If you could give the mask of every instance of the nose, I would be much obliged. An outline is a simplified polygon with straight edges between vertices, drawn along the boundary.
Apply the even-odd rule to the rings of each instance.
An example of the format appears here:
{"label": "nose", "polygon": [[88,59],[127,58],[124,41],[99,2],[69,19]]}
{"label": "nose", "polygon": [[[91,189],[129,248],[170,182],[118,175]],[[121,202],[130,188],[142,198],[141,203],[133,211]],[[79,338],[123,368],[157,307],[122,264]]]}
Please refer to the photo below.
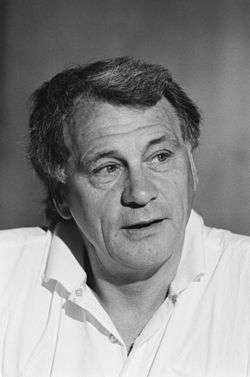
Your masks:
{"label": "nose", "polygon": [[154,184],[145,176],[141,170],[129,174],[125,183],[121,197],[121,201],[122,205],[135,208],[140,207],[146,206],[150,201],[157,199],[158,191]]}

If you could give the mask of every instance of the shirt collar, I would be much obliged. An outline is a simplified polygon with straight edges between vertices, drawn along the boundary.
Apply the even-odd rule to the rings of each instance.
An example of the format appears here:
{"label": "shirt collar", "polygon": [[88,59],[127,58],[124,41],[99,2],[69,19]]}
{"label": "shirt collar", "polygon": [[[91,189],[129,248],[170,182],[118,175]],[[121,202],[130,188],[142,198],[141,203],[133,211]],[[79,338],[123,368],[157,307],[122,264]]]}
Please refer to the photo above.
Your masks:
{"label": "shirt collar", "polygon": [[186,289],[189,284],[194,281],[199,282],[204,275],[206,270],[205,255],[204,245],[203,238],[203,231],[204,225],[202,217],[197,214],[194,210],[192,210],[186,227],[183,248],[180,262],[174,279],[170,287],[170,293],[177,295],[181,292]]}
{"label": "shirt collar", "polygon": [[83,242],[80,234],[73,223],[69,222],[70,223],[58,223],[53,233],[48,257],[44,275],[44,282],[47,283],[50,279],[59,282],[70,294],[82,285],[86,284],[87,276],[84,270],[73,254],[71,250],[78,250],[78,255],[83,249]]}
{"label": "shirt collar", "polygon": [[[44,282],[48,282],[51,279],[60,282],[69,293],[74,292],[77,288],[86,284],[87,276],[84,270],[71,251],[73,249],[81,251],[84,246],[80,235],[72,223],[62,223],[57,225],[52,237],[49,254],[44,274]],[[196,212],[192,210],[186,228],[184,241],[181,259],[177,271],[176,275],[170,287],[170,293],[177,294],[184,290],[191,281],[199,281],[199,279],[205,272],[205,259],[202,232],[204,224],[202,219]]]}

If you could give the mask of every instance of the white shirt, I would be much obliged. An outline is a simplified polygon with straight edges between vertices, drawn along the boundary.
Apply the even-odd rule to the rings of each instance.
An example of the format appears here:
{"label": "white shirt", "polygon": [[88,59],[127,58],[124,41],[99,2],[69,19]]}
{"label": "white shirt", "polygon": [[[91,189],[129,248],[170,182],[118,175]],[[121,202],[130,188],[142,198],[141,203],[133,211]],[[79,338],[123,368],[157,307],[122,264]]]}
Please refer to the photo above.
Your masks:
{"label": "white shirt", "polygon": [[128,356],[125,345],[110,318],[98,301],[94,293],[86,284],[86,274],[69,249],[57,235],[39,228],[30,228],[2,231],[0,235],[0,377],[9,377],[164,377],[242,377],[250,376],[250,238],[204,226],[202,218],[193,211],[187,226],[181,261],[174,280],[171,285],[169,296],[155,313],[135,342],[132,350]]}

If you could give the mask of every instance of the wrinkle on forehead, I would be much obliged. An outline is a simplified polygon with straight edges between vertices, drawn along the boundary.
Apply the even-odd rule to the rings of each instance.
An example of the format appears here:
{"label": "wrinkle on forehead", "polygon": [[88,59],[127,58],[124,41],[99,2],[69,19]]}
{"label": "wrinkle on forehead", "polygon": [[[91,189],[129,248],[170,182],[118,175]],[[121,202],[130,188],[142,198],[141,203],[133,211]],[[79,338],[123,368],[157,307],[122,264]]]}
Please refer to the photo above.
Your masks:
{"label": "wrinkle on forehead", "polygon": [[[139,108],[127,106],[119,106],[90,99],[84,102],[80,99],[76,102],[71,118],[71,122],[64,127],[64,132],[65,142],[70,151],[73,158],[78,160],[82,152],[81,150],[85,140],[88,138],[92,141],[99,138],[103,138],[111,136],[125,135],[136,131],[134,125],[141,115],[142,122],[137,125],[139,131],[149,127],[165,125],[170,135],[175,136],[180,143],[183,143],[183,140],[180,125],[180,121],[172,105],[163,97],[155,106],[144,108]],[[149,117],[145,117],[145,124],[143,124],[143,117],[147,111]],[[94,127],[97,123],[101,124],[99,128]],[[127,129],[131,125],[131,130]],[[150,117],[152,122],[149,121]]]}

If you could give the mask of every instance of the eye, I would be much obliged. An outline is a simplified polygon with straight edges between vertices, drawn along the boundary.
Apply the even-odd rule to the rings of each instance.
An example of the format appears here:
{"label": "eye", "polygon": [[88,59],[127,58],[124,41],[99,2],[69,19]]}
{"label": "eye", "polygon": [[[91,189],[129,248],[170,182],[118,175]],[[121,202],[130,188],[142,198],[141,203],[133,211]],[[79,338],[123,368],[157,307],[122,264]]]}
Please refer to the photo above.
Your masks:
{"label": "eye", "polygon": [[94,169],[94,174],[101,175],[110,174],[114,174],[118,168],[118,166],[114,164],[107,164],[109,165],[102,166]]}
{"label": "eye", "polygon": [[148,162],[150,168],[156,171],[162,172],[169,168],[170,165],[169,164],[171,160],[171,158],[174,154],[175,153],[167,149],[163,149],[165,150],[160,150],[153,154],[149,157]]}
{"label": "eye", "polygon": [[114,173],[117,169],[117,166],[115,165],[108,165],[104,167],[99,170],[105,173],[110,174]]}
{"label": "eye", "polygon": [[159,152],[157,154],[153,156],[152,160],[154,161],[156,160],[161,163],[162,162],[164,162],[170,158],[168,157],[171,157],[173,153],[171,151],[167,150]]}
{"label": "eye", "polygon": [[115,179],[119,173],[120,171],[120,165],[114,163],[110,163],[108,164],[102,165],[93,169],[92,172],[92,177],[101,182],[105,182],[103,183],[109,182]]}

